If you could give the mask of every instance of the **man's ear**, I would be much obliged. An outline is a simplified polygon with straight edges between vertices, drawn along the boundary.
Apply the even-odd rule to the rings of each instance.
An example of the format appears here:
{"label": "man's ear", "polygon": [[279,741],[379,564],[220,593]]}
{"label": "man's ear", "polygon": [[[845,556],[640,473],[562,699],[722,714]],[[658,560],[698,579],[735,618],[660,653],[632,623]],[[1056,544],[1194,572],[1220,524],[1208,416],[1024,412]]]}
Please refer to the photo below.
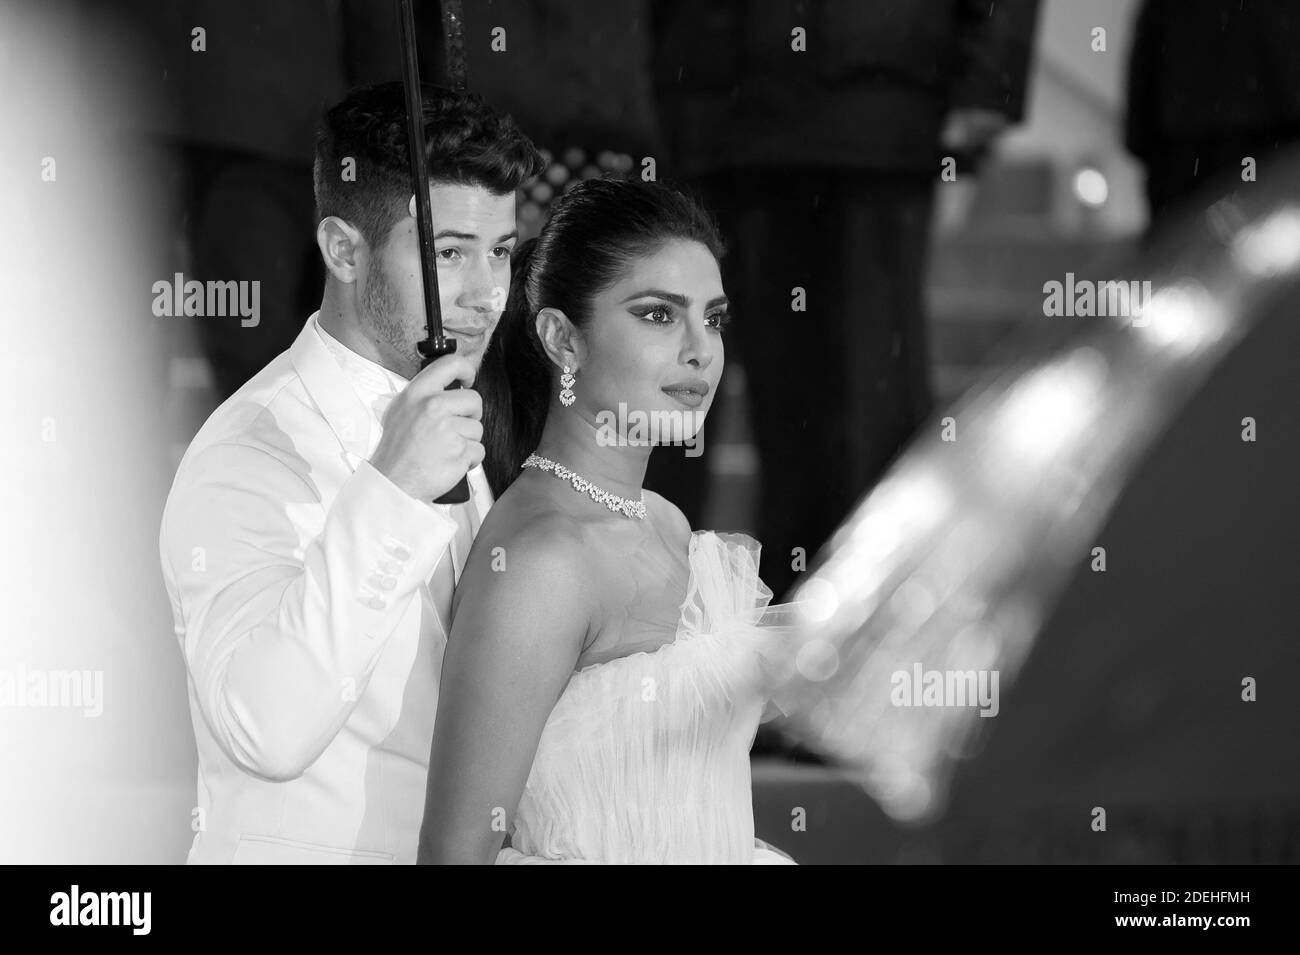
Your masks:
{"label": "man's ear", "polygon": [[341,218],[331,215],[321,220],[316,231],[316,240],[324,263],[329,273],[343,283],[352,283],[357,280],[362,265],[361,258],[366,243],[358,230]]}
{"label": "man's ear", "polygon": [[558,368],[567,366],[576,372],[581,366],[585,358],[585,346],[580,332],[562,311],[556,308],[546,307],[539,311],[535,321],[538,337],[545,351]]}

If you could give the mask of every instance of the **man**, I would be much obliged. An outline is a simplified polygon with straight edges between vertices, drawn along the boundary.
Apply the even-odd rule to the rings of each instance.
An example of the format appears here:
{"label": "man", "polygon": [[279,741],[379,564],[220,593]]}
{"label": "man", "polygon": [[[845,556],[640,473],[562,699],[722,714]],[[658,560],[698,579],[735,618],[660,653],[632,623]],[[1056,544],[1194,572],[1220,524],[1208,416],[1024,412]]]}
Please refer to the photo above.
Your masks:
{"label": "man", "polygon": [[[218,408],[189,446],[167,501],[160,534],[163,570],[187,667],[200,764],[191,862],[412,863],[415,858],[451,591],[491,496],[481,469],[481,400],[472,389],[444,390],[454,380],[470,386],[504,304],[515,232],[515,189],[542,170],[541,156],[518,128],[473,95],[425,87],[424,116],[442,312],[458,351],[421,370],[416,344],[427,336],[400,83],[357,89],[327,113],[316,148],[317,244],[328,275],[322,302],[291,346]],[[473,499],[463,506],[431,503],[468,473]]]}

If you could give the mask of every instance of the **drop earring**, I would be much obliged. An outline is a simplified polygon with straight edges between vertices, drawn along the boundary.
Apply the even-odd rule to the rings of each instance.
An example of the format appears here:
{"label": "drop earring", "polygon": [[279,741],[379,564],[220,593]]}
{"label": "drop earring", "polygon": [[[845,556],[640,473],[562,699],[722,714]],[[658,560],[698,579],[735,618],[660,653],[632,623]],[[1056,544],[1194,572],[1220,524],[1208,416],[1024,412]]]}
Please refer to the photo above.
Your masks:
{"label": "drop earring", "polygon": [[569,366],[565,365],[560,379],[561,387],[559,394],[559,400],[563,406],[568,407],[574,403],[575,397],[572,387],[576,380]]}

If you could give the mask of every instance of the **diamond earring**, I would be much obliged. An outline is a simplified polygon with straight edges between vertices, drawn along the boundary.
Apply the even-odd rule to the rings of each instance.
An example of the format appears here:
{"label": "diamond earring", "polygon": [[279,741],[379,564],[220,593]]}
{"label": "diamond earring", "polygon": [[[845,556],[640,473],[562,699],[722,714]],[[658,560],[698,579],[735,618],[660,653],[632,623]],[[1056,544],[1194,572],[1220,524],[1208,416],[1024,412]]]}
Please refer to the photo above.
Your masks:
{"label": "diamond earring", "polygon": [[568,407],[574,403],[575,397],[572,387],[576,380],[569,366],[565,364],[560,380],[562,388],[559,394],[559,400],[563,406]]}

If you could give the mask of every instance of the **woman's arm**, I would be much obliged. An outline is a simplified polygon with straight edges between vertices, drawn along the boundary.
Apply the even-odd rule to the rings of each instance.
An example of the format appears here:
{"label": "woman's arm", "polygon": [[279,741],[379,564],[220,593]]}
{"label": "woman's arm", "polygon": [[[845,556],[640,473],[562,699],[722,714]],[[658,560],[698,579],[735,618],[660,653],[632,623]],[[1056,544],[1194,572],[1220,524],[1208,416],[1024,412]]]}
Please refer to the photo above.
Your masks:
{"label": "woman's arm", "polygon": [[461,863],[492,864],[512,821],[529,774],[543,728],[580,655],[592,622],[592,606],[583,594],[591,592],[580,534],[562,519],[548,515],[526,525],[506,544],[504,569],[493,570],[487,548],[478,548],[479,560],[472,560],[461,583],[463,590],[444,657],[418,856],[419,864]]}

